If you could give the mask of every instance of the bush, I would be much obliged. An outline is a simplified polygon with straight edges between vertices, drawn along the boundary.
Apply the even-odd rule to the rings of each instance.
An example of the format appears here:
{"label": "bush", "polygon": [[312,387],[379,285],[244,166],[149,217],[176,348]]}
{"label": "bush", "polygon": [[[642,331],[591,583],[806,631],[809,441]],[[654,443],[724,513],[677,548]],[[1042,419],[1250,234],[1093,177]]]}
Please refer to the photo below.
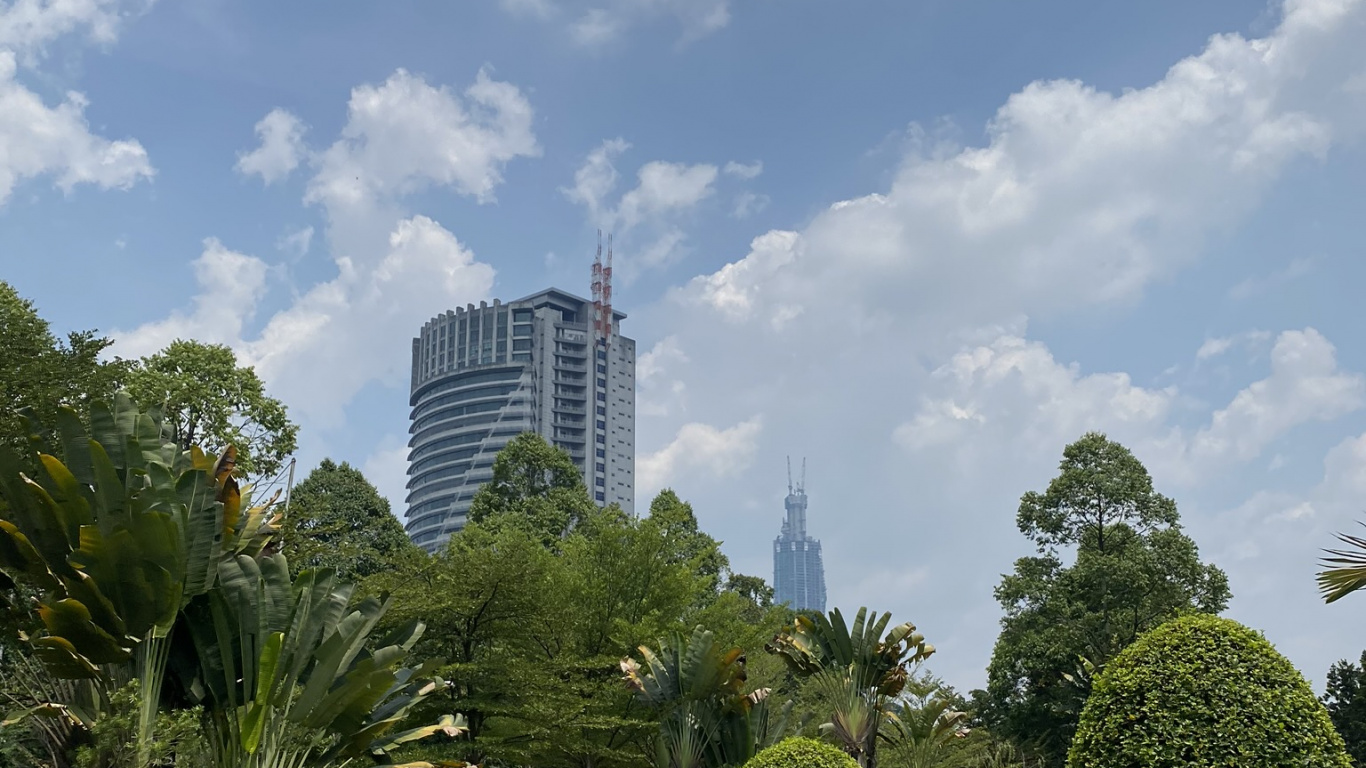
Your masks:
{"label": "bush", "polygon": [[786,739],[759,752],[745,764],[744,768],[858,768],[857,762],[837,747],[809,738],[796,737]]}
{"label": "bush", "polygon": [[1299,672],[1259,634],[1233,621],[1207,615],[1193,615],[1170,621],[1142,635],[1132,645],[1116,656],[1096,679],[1092,693],[1084,707],[1068,759],[1068,768],[1145,768],[1235,766],[1242,768],[1350,768],[1351,764],[1325,710]]}

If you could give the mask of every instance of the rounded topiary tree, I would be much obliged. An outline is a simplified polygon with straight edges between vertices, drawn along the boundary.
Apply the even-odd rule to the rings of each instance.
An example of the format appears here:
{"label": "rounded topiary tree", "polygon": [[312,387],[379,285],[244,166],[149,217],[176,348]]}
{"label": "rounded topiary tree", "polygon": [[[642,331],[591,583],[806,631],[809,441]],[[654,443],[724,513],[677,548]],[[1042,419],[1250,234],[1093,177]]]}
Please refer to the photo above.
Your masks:
{"label": "rounded topiary tree", "polygon": [[743,768],[858,768],[858,763],[839,748],[813,739],[801,737],[792,737],[784,740],[759,752],[745,764]]}
{"label": "rounded topiary tree", "polygon": [[1083,710],[1068,760],[1068,768],[1197,768],[1220,766],[1254,768],[1351,768],[1341,739],[1305,679],[1264,637],[1237,622],[1209,615],[1192,615],[1170,621],[1144,634],[1112,660],[1098,677]]}

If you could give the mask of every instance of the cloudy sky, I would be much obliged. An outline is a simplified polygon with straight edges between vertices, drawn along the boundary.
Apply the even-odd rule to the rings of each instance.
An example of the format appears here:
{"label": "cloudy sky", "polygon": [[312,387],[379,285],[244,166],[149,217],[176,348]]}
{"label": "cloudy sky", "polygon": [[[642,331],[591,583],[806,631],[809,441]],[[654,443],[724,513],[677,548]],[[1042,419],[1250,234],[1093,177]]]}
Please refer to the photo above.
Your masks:
{"label": "cloudy sky", "polygon": [[940,649],[934,669],[962,688],[981,685],[1000,614],[990,590],[1028,546],[1013,524],[1019,495],[1048,484],[1066,443],[1095,428],[1131,446],[1179,508],[1203,555],[1230,573],[1233,617],[1262,630],[1318,685],[1331,661],[1362,652],[1366,618],[1359,604],[1320,605],[1312,581],[1319,549],[1366,514],[1366,231],[1360,226],[1366,190],[1366,0],[1104,4],[786,0],[535,0],[247,3],[206,0],[0,0],[0,273],[61,329],[100,328],[126,357],[151,352],[178,336],[231,344],[302,423],[301,465],[329,456],[361,465],[399,508],[403,478],[409,341],[426,317],[471,301],[515,298],[550,285],[586,295],[596,227],[617,233],[617,303],[640,347],[638,465],[642,491],[671,485],[690,501],[741,571],[769,576],[786,483],[784,456],[808,457],[812,532],[824,541],[831,603],[851,609],[866,604],[914,621]]}

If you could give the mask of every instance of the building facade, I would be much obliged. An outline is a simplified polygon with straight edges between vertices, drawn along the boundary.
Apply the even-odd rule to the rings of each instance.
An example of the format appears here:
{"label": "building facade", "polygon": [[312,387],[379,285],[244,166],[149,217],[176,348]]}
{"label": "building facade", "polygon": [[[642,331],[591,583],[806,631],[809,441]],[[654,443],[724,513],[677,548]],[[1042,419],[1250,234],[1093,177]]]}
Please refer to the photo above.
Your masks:
{"label": "building facade", "polygon": [[789,467],[789,492],[785,499],[786,514],[780,534],[774,541],[774,601],[795,610],[825,611],[826,591],[820,542],[807,534],[806,524],[808,499],[805,490],[805,465],[799,485],[793,486]]}
{"label": "building facade", "polygon": [[599,507],[614,503],[633,513],[634,482],[635,342],[619,334],[623,313],[613,312],[604,332],[594,320],[595,303],[552,288],[507,304],[497,301],[452,310],[428,320],[413,344],[407,510],[405,528],[414,542],[433,552],[464,526],[474,494],[491,476],[496,453],[518,434],[529,431],[566,450],[583,473],[585,484]]}

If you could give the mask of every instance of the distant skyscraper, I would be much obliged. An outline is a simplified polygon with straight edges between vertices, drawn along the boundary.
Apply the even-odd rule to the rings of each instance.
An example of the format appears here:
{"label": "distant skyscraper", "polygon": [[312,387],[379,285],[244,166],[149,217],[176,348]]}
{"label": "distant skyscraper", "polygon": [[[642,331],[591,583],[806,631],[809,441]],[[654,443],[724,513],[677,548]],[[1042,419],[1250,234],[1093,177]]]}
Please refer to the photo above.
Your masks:
{"label": "distant skyscraper", "polygon": [[786,516],[780,536],[774,540],[774,577],[775,601],[796,610],[825,611],[826,593],[820,542],[806,534],[807,498],[805,490],[805,459],[803,463],[800,483],[793,485],[789,458],[788,477],[788,494],[785,500]]}
{"label": "distant skyscraper", "polygon": [[463,526],[477,488],[491,479],[494,456],[517,434],[532,431],[567,451],[582,472],[587,489],[599,506],[615,503],[633,513],[635,342],[619,334],[619,322],[627,316],[610,308],[610,248],[607,270],[594,266],[594,302],[552,288],[505,305],[498,301],[448,311],[427,322],[413,343],[407,511],[405,528],[414,542],[433,552]]}

